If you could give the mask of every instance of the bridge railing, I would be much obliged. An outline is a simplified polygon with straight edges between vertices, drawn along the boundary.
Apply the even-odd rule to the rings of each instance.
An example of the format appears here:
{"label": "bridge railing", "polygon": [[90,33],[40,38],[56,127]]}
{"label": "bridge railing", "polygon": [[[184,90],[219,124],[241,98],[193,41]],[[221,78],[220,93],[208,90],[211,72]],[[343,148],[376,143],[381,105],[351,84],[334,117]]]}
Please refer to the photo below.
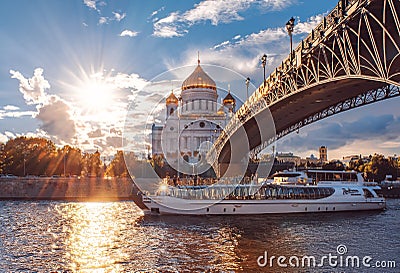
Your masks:
{"label": "bridge railing", "polygon": [[322,22],[316,26],[306,38],[302,40],[293,52],[287,56],[287,57],[268,77],[265,81],[265,85],[261,84],[242,106],[236,113],[240,120],[243,120],[243,116],[259,101],[268,94],[269,91],[281,83],[283,75],[287,74],[288,72],[301,64],[302,55],[306,53],[321,42],[323,38],[336,28],[344,18],[348,16],[348,11],[365,3],[368,0],[340,0],[338,4],[329,14],[324,17]]}
{"label": "bridge railing", "polygon": [[260,99],[268,93],[272,89],[281,83],[283,76],[285,75],[293,69],[298,68],[301,64],[303,55],[306,54],[315,47],[338,26],[340,25],[345,18],[360,6],[368,2],[367,0],[340,0],[335,8],[323,18],[322,22],[315,27],[307,37],[302,40],[299,44],[268,77],[265,81],[265,89],[264,87],[264,83],[259,86],[249,99],[248,102],[254,103],[256,101]]}

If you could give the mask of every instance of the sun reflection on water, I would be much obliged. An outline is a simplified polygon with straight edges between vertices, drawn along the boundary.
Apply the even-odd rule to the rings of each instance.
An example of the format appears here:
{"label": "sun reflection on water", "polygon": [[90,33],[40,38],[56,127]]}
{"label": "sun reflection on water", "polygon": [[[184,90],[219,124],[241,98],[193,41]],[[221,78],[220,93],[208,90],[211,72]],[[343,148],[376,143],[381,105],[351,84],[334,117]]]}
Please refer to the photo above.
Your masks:
{"label": "sun reflection on water", "polygon": [[122,265],[129,260],[129,256],[121,247],[121,234],[127,228],[125,223],[116,220],[117,215],[122,213],[118,210],[122,209],[115,203],[75,203],[62,207],[62,214],[70,225],[64,229],[67,234],[65,241],[66,248],[65,257],[69,262],[67,267],[73,271],[86,272],[118,272],[122,271]]}

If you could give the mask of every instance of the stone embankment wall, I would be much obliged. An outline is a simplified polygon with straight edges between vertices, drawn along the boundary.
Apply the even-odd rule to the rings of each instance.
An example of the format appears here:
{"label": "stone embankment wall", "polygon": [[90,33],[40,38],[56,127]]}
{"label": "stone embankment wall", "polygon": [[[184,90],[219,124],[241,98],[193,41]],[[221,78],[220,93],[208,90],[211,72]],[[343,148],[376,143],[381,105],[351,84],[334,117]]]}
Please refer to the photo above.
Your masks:
{"label": "stone embankment wall", "polygon": [[34,177],[30,178],[26,177],[18,177],[14,178],[8,177],[0,177],[0,199],[7,200],[28,199],[35,200],[66,200],[89,201],[128,200],[132,200],[132,196],[137,194],[134,190],[132,179],[126,178],[74,177],[61,178]]}

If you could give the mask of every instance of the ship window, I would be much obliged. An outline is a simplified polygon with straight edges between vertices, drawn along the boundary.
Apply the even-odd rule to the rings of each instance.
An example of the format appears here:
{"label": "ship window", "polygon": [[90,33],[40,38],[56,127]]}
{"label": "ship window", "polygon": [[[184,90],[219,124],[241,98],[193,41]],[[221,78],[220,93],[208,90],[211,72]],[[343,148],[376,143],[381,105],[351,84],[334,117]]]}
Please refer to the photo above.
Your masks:
{"label": "ship window", "polygon": [[367,189],[364,188],[363,190],[364,192],[364,196],[367,198],[373,198],[374,197],[372,193]]}
{"label": "ship window", "polygon": [[209,208],[207,208],[206,211],[209,212]]}
{"label": "ship window", "polygon": [[223,211],[226,212],[226,208],[225,207]]}
{"label": "ship window", "polygon": [[318,211],[320,211],[320,207],[318,207]]}
{"label": "ship window", "polygon": [[[270,199],[314,199],[318,199],[325,198],[333,194],[336,191],[332,188],[326,188],[302,187],[296,187],[278,186],[272,185],[270,186],[266,186],[261,188],[258,193],[261,198]],[[249,196],[248,188],[244,188],[240,187],[235,190],[234,193],[235,196]]]}
{"label": "ship window", "polygon": [[233,212],[237,211],[235,210],[237,209],[233,208]]}
{"label": "ship window", "polygon": [[307,207],[305,207],[305,211],[307,211]]}
{"label": "ship window", "polygon": [[381,189],[373,189],[373,190],[377,195],[379,197],[383,197],[383,194]]}
{"label": "ship window", "polygon": [[335,207],[333,207],[333,211],[335,211]]}

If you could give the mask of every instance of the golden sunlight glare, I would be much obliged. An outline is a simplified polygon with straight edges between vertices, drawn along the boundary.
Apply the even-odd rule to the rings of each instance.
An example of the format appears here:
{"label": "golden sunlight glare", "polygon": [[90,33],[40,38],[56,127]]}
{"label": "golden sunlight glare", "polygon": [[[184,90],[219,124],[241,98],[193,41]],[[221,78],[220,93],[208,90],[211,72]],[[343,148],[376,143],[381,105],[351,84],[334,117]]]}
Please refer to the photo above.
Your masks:
{"label": "golden sunlight glare", "polygon": [[104,79],[99,77],[90,77],[87,81],[83,82],[82,86],[78,87],[76,91],[78,92],[77,97],[79,102],[82,106],[84,108],[90,112],[97,112],[102,111],[114,101],[114,87]]}

